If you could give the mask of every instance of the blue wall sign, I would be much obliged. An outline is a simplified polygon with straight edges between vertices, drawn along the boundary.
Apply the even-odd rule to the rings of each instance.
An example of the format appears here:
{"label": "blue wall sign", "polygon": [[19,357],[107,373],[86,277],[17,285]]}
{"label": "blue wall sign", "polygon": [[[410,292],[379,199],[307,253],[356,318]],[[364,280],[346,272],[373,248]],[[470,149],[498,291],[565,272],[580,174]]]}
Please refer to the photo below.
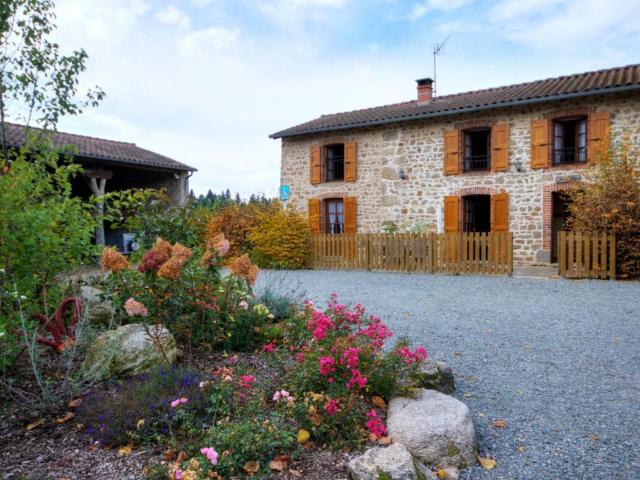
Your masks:
{"label": "blue wall sign", "polygon": [[280,194],[280,199],[281,201],[285,201],[289,200],[290,192],[290,190],[289,185],[281,185],[279,190]]}

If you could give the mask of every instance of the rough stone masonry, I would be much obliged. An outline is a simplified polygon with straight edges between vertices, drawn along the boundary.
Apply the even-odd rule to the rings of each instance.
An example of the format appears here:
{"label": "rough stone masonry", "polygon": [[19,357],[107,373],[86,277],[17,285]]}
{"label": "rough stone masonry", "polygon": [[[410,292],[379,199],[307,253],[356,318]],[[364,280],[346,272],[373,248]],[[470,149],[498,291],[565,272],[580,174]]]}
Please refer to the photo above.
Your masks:
{"label": "rough stone masonry", "polygon": [[[357,232],[381,232],[385,224],[396,224],[402,232],[421,224],[428,231],[436,231],[442,212],[444,197],[505,192],[509,194],[509,230],[514,234],[514,262],[521,264],[549,263],[551,251],[552,192],[568,188],[571,183],[584,181],[584,165],[562,165],[539,169],[531,168],[531,121],[550,115],[586,111],[610,111],[612,142],[619,141],[626,132],[635,143],[640,137],[640,92],[632,91],[580,97],[574,99],[503,108],[385,125],[296,136],[282,138],[281,184],[290,186],[290,204],[306,212],[309,199],[357,197]],[[443,170],[444,132],[463,124],[487,124],[505,121],[509,126],[509,163],[507,171],[463,172],[457,175],[445,175]],[[313,144],[357,142],[357,180],[353,182],[333,181],[311,185],[309,152]]]}

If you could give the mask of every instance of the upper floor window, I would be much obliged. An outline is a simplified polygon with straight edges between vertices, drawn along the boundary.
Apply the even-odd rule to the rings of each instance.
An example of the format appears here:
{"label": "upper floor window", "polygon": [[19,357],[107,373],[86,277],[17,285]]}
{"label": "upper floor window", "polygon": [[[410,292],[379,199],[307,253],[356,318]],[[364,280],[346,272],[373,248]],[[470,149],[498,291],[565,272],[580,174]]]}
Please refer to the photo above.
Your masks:
{"label": "upper floor window", "polygon": [[325,163],[325,181],[333,181],[344,180],[344,165],[345,151],[344,144],[334,144],[332,145],[328,145],[324,147]]}
{"label": "upper floor window", "polygon": [[344,203],[342,199],[329,199],[324,201],[324,214],[325,224],[324,229],[325,233],[336,234],[344,233]]}
{"label": "upper floor window", "polygon": [[482,128],[478,129],[470,129],[464,131],[464,171],[468,171],[487,170],[491,168],[491,128]]}
{"label": "upper floor window", "polygon": [[587,121],[586,117],[577,117],[579,118],[561,119],[553,121],[553,131],[554,135],[553,152],[552,156],[554,164],[573,163],[586,162],[587,156]]}

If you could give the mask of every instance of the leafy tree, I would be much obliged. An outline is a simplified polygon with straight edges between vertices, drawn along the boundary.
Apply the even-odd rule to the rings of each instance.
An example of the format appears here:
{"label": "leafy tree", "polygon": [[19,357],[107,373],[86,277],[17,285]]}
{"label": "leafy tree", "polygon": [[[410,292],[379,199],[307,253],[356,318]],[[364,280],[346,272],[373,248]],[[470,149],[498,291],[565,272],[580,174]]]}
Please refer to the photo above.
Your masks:
{"label": "leafy tree", "polygon": [[640,176],[638,172],[639,164],[638,160],[640,148],[626,140],[613,148],[599,159],[586,175],[588,181],[582,187],[567,193],[572,201],[569,207],[569,228],[579,231],[594,232],[612,232],[616,234],[617,270],[622,277],[640,277]]}
{"label": "leafy tree", "polygon": [[104,93],[98,86],[82,95],[78,94],[78,76],[85,70],[87,55],[83,49],[74,51],[68,55],[62,54],[58,44],[49,40],[51,34],[56,27],[53,0],[1,0],[0,5],[0,123],[1,163],[6,167],[12,154],[9,150],[4,127],[7,115],[29,126],[33,120],[46,129],[54,129],[62,115],[78,115],[86,106],[96,106],[104,97]]}

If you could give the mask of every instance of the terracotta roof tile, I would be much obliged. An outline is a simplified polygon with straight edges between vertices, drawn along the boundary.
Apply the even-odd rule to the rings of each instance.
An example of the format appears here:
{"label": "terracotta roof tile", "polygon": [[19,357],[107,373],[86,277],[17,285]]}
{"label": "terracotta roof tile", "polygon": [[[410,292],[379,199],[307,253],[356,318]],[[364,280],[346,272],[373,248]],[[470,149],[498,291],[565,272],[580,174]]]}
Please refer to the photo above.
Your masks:
{"label": "terracotta roof tile", "polygon": [[564,98],[569,96],[588,95],[628,89],[640,89],[640,64],[637,64],[552,78],[517,84],[441,96],[427,103],[420,104],[415,100],[389,105],[347,112],[325,115],[310,121],[272,134],[270,138],[278,138],[381,124],[408,121],[431,117],[495,108],[517,104],[525,104]]}
{"label": "terracotta roof tile", "polygon": [[[51,132],[53,145],[58,148],[73,144],[78,150],[78,157],[93,159],[116,163],[180,171],[195,171],[196,169],[170,158],[139,147],[132,143],[123,142],[67,133],[61,132]],[[23,145],[25,140],[25,126],[11,123],[5,123],[8,143],[12,147],[17,148]],[[31,130],[40,131],[42,130],[33,128]]]}

